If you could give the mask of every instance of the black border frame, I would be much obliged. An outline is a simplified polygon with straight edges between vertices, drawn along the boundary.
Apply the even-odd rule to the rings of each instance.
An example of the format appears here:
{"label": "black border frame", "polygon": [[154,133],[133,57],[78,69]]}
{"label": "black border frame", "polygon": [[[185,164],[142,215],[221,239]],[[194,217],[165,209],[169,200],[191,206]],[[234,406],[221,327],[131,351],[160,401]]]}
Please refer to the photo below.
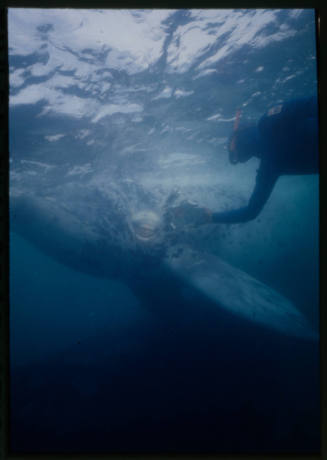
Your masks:
{"label": "black border frame", "polygon": [[[327,272],[327,244],[325,240],[327,215],[325,210],[326,174],[327,163],[326,154],[326,129],[327,93],[325,89],[327,57],[327,25],[326,2],[317,0],[296,1],[292,0],[253,1],[235,0],[177,1],[167,0],[26,0],[0,0],[0,409],[0,458],[21,459],[47,458],[56,459],[102,458],[115,459],[123,458],[127,460],[146,458],[150,460],[159,459],[198,458],[230,460],[243,458],[269,460],[282,459],[327,459],[327,341],[326,337],[327,319],[327,288],[323,285]],[[276,454],[270,455],[259,454],[239,455],[218,455],[198,454],[194,455],[180,454],[159,455],[132,454],[128,455],[116,454],[10,454],[8,430],[9,410],[9,270],[9,149],[8,122],[9,98],[9,81],[7,23],[7,8],[36,8],[171,8],[175,9],[188,8],[314,8],[316,13],[317,63],[318,74],[320,171],[320,337],[320,368],[321,416],[321,452],[317,455]]]}

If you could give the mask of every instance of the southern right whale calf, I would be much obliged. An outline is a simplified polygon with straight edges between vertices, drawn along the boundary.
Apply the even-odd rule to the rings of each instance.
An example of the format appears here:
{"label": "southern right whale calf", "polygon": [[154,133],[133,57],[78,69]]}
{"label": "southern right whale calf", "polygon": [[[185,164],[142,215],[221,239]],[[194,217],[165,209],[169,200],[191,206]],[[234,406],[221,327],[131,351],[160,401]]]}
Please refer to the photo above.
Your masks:
{"label": "southern right whale calf", "polygon": [[93,276],[105,278],[117,278],[127,284],[144,305],[155,313],[169,318],[186,317],[189,311],[198,311],[199,318],[206,310],[216,315],[221,324],[227,317],[229,325],[242,320],[284,334],[304,339],[317,340],[318,336],[305,317],[290,301],[270,287],[241,270],[232,266],[214,255],[195,249],[180,238],[171,239],[165,230],[163,211],[147,209],[132,213],[118,200],[110,200],[97,191],[91,192],[75,186],[73,199],[64,200],[55,195],[14,192],[10,198],[10,230],[17,233],[60,263]]}

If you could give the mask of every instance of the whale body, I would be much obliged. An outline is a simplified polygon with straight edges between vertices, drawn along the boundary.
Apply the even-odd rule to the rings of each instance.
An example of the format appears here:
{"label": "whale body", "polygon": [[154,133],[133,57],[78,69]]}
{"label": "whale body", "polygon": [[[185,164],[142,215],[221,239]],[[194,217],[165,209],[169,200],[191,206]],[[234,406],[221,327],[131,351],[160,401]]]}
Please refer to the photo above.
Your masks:
{"label": "whale body", "polygon": [[251,323],[284,334],[304,339],[317,340],[319,336],[311,327],[304,315],[296,309],[292,302],[268,286],[241,270],[232,266],[214,255],[199,251],[182,241],[168,241],[162,228],[160,216],[155,212],[145,211],[129,216],[123,207],[113,203],[96,194],[87,202],[81,200],[80,207],[71,205],[52,196],[17,193],[10,197],[10,230],[16,232],[57,261],[72,268],[90,275],[103,278],[117,278],[127,284],[146,307],[163,317],[183,319],[190,313],[196,311],[202,316],[206,310],[215,316],[220,327],[227,324]]}

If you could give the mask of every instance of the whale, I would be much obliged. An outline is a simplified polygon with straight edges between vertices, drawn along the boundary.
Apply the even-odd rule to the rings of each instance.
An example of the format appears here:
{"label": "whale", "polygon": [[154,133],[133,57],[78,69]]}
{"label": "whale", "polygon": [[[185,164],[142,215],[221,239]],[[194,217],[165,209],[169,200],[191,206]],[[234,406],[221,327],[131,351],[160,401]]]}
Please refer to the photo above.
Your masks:
{"label": "whale", "polygon": [[[73,197],[66,191],[65,195],[14,191],[10,196],[10,231],[15,232],[61,264],[92,276],[111,279],[118,279],[127,285],[140,301],[141,305],[165,320],[182,322],[189,316],[200,318],[207,315],[215,319],[218,329],[242,327],[246,324],[303,340],[317,341],[319,336],[307,319],[290,300],[269,286],[240,269],[231,265],[216,255],[194,248],[187,239],[167,230],[167,224],[164,220],[164,207],[155,209],[144,208],[131,212],[122,200],[109,198],[96,191],[84,190],[81,186],[77,191]],[[165,205],[172,205],[169,198]],[[76,201],[76,193],[81,198]]]}

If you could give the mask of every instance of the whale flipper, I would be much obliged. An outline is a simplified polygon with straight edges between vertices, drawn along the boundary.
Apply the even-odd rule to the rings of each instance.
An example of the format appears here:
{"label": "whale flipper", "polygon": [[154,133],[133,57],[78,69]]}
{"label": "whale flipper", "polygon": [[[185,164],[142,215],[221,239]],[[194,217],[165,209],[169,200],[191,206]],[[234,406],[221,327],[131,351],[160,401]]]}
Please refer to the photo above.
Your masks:
{"label": "whale flipper", "polygon": [[207,297],[218,307],[227,310],[233,314],[291,336],[318,340],[318,334],[314,332],[304,315],[296,309],[292,302],[265,284],[259,281],[245,272],[225,262],[217,256],[193,250],[185,246],[172,248],[165,260],[171,271],[194,287]]}

